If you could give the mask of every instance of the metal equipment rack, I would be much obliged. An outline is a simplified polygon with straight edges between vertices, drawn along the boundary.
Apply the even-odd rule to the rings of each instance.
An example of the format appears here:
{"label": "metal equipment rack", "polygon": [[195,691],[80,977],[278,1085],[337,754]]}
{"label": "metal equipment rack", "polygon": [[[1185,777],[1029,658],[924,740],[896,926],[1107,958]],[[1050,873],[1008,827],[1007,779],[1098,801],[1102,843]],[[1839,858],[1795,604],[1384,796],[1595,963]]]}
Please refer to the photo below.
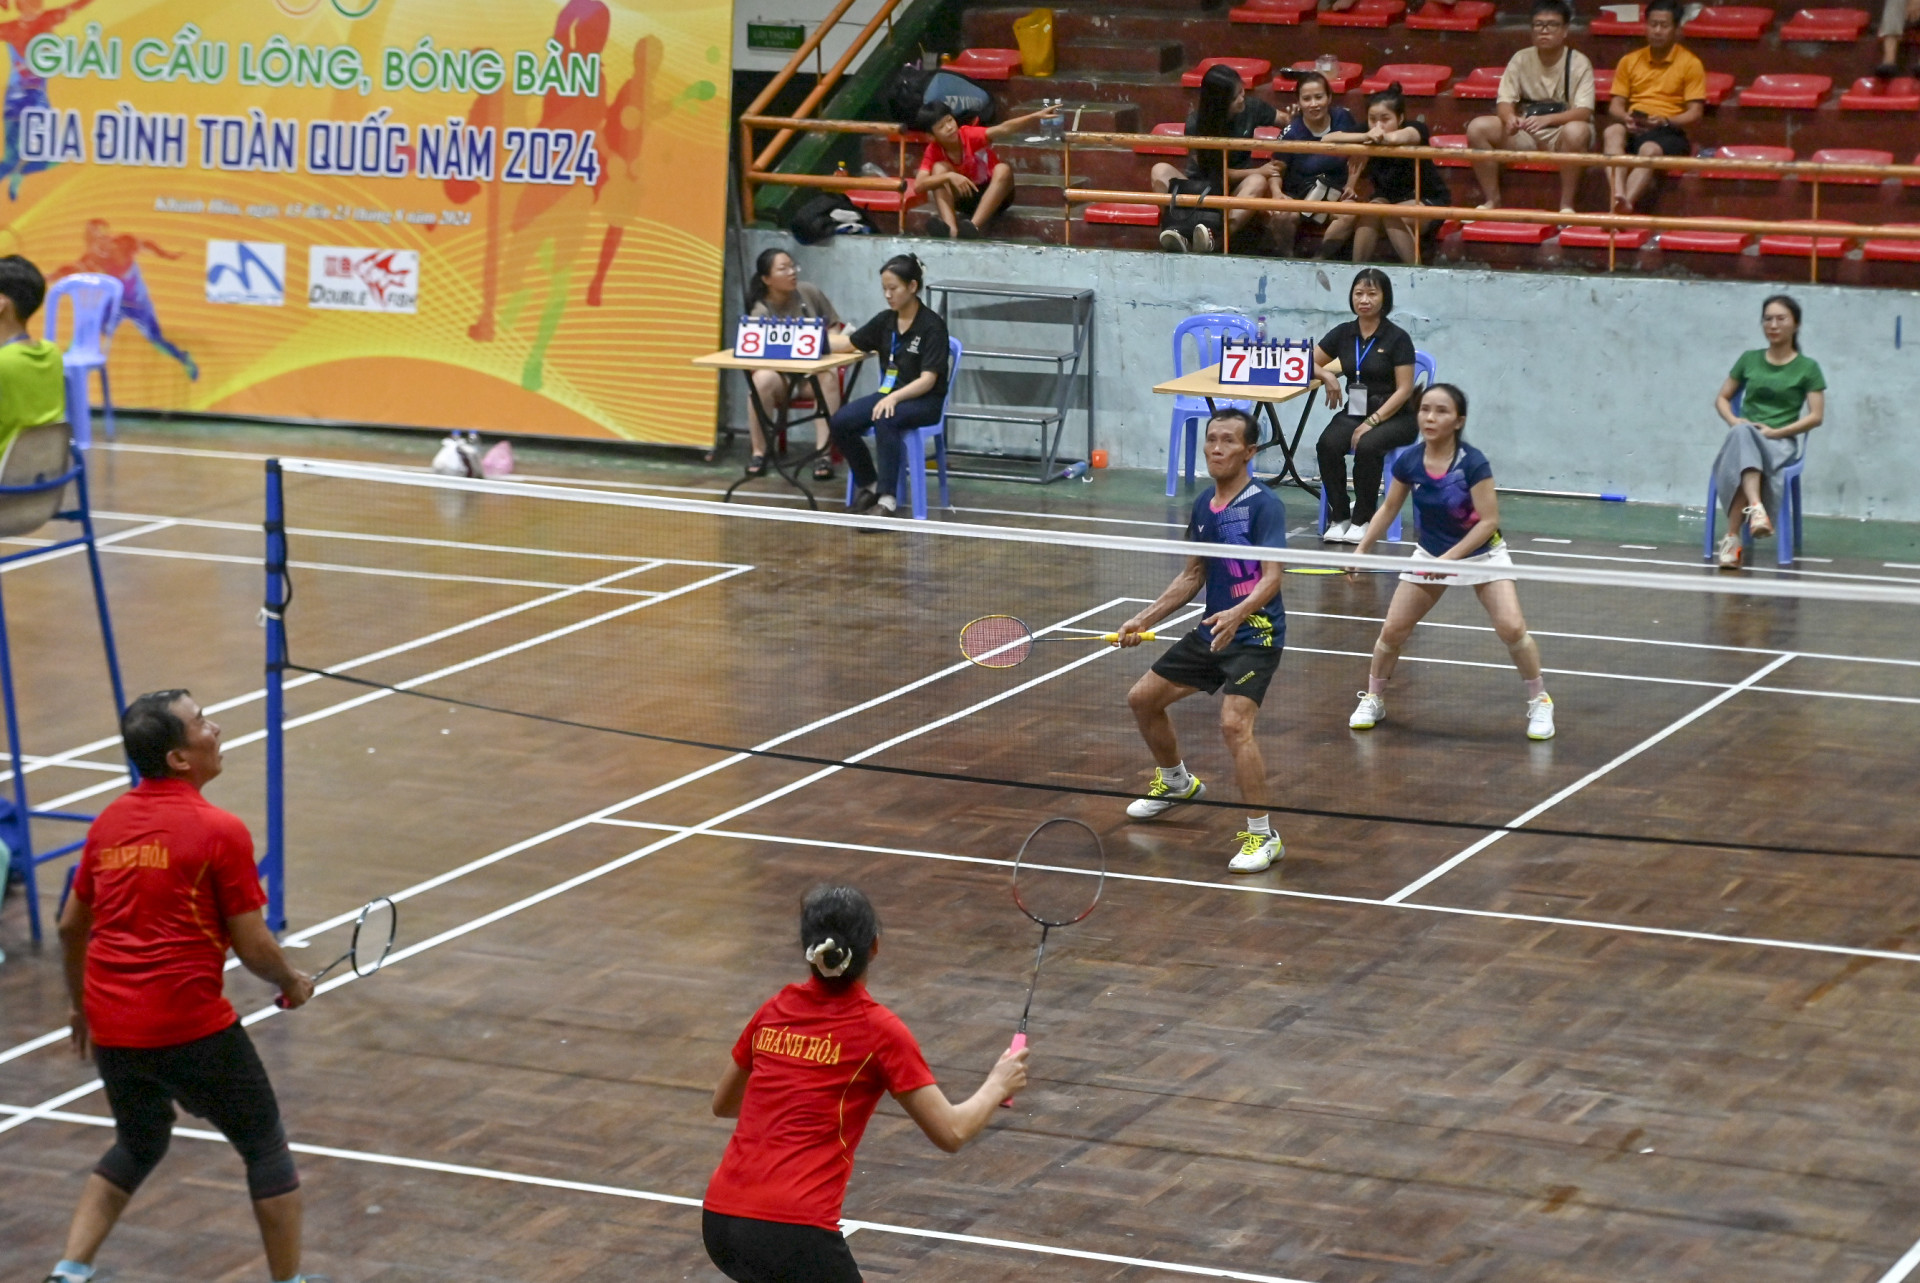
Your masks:
{"label": "metal equipment rack", "polygon": [[[1041,484],[1086,474],[1094,447],[1093,310],[1094,292],[1091,288],[1024,286],[991,282],[958,280],[929,282],[928,296],[938,296],[934,306],[952,332],[951,300],[956,296],[1027,302],[1071,309],[1071,346],[1059,349],[1027,348],[961,339],[969,367],[978,374],[980,361],[1049,364],[1053,366],[1051,402],[1029,406],[949,405],[949,455],[1033,464],[1032,472],[950,470],[950,475]],[[952,443],[952,425],[957,421],[1027,424],[1037,432],[1037,455],[1019,455],[969,448]],[[1059,455],[1068,415],[1073,412],[1076,388],[1081,392],[1086,421],[1086,452],[1082,458],[1063,460]]]}

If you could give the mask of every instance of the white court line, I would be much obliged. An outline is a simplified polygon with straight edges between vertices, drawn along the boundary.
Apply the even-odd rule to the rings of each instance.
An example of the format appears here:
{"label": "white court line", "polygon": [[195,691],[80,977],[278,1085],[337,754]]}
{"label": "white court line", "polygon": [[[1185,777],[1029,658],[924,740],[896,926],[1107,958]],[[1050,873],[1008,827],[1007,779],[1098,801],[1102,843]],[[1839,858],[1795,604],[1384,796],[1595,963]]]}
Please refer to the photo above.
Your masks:
{"label": "white court line", "polygon": [[[683,832],[675,833],[388,955],[382,967],[382,972],[408,959],[473,932],[611,874],[695,835],[845,770],[846,765],[833,765],[819,770],[743,804],[734,806]],[[959,710],[894,736],[845,759],[848,764],[857,763],[1002,702],[1103,657],[1110,652],[1102,648]],[[96,1078],[0,1123],[0,1134],[13,1129],[51,1109],[58,1109],[98,1089],[103,1084]],[[969,661],[961,661],[875,700],[881,703],[912,688],[973,667]],[[241,1018],[242,1026],[249,1026],[285,1013],[271,1002]],[[349,970],[317,986],[315,997],[364,978]],[[750,756],[738,754],[704,770],[707,774]],[[1072,617],[1076,620],[1113,605],[1109,602]],[[1192,618],[1203,612],[1194,608],[1175,621]],[[47,1046],[48,1035],[32,1041]]]}
{"label": "white court line", "polygon": [[1793,659],[1792,653],[1774,658],[1737,685],[1722,692],[1654,734],[1510,821],[1507,828],[1490,834],[1467,847],[1387,898],[1389,903],[1399,903],[1509,834],[1511,829],[1520,827],[1705,715]]}
{"label": "white court line", "polygon": [[[753,758],[752,753],[736,753],[670,781],[507,846],[390,895],[399,903],[593,823]],[[973,667],[969,662],[962,661],[769,739],[754,747],[757,752],[768,751],[818,730],[894,700]],[[0,1052],[0,1065],[66,1038],[69,1031],[64,1026]],[[326,931],[354,920],[357,908],[286,936],[283,943],[297,947]],[[1064,623],[1071,623],[1130,601],[1118,597],[1069,617]],[[339,711],[355,701],[345,701],[322,712]],[[238,968],[237,959],[228,958],[226,970]]]}
{"label": "white court line", "polygon": [[[1242,881],[1226,882],[1114,871],[1109,867],[1104,876],[1109,880],[1296,899],[1336,904],[1577,928],[1589,930],[1920,964],[1920,954],[1765,937],[1755,937],[1416,902],[1396,902],[1386,899],[1266,886]],[[697,836],[879,854],[1012,869],[1014,860],[714,828],[708,828]],[[687,826],[619,819],[608,816],[594,823],[663,832],[682,832]],[[1082,869],[1060,869],[1064,872],[1086,874]]]}
{"label": "white court line", "polygon": [[[97,533],[94,542],[96,548],[107,548],[123,540],[135,538],[167,529],[173,525],[172,519],[160,518],[143,525],[103,535]],[[0,573],[11,573],[20,569],[48,564],[52,561],[85,552],[85,545],[74,545],[50,552],[26,557],[0,567]]]}
{"label": "white court line", "polygon": [[1917,1242],[1878,1279],[1876,1283],[1904,1283],[1920,1265],[1920,1242]]}
{"label": "white court line", "polygon": [[[702,1199],[604,1184],[522,1174],[503,1170],[295,1142],[288,1143],[294,1153],[357,1162],[691,1208],[702,1207]],[[1216,1267],[1192,1265],[1007,1239],[862,1220],[844,1220],[841,1229],[845,1237],[861,1230],[1126,1266],[1149,1268],[1158,1272],[1260,1283],[1301,1283],[1305,1281]],[[113,1118],[61,1110],[39,1115],[46,1120],[104,1128],[115,1127]],[[176,1125],[171,1134],[180,1138],[227,1143],[219,1132]],[[0,1104],[0,1113],[16,1115],[29,1112],[22,1107]]]}
{"label": "white court line", "polygon": [[[543,581],[319,562],[288,561],[290,570],[334,572],[419,580],[517,587],[546,590],[572,588],[578,591],[633,596],[652,596],[657,594],[649,590],[595,587]],[[244,565],[259,568],[263,566],[263,557],[242,555],[130,546],[115,546],[104,550],[117,554]]]}

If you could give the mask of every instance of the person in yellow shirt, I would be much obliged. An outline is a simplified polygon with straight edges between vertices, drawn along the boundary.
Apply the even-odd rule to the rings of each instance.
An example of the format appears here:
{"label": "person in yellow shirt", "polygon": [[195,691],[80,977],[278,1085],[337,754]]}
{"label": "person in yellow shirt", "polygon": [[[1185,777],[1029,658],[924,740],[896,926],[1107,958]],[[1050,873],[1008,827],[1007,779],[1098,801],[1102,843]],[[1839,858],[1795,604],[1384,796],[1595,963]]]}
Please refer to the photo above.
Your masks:
{"label": "person in yellow shirt", "polygon": [[43,275],[33,263],[20,255],[0,256],[0,459],[21,430],[66,419],[64,366],[61,351],[51,342],[33,339],[25,324],[41,307],[47,290]]}
{"label": "person in yellow shirt", "polygon": [[[1611,119],[1603,134],[1603,149],[1607,155],[1686,156],[1693,150],[1684,130],[1703,116],[1706,94],[1705,68],[1698,57],[1678,43],[1681,21],[1679,0],[1650,0],[1646,7],[1647,46],[1623,57],[1615,69],[1608,112]],[[1656,180],[1657,170],[1609,168],[1608,177],[1613,213],[1631,213]]]}

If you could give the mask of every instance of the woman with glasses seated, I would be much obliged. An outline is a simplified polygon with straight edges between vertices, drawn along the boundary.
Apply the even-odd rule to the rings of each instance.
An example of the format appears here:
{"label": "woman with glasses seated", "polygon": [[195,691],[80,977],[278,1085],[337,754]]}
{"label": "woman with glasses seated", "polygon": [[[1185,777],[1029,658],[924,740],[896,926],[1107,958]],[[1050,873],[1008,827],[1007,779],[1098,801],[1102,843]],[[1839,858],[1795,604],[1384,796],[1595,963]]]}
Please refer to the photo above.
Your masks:
{"label": "woman with glasses seated", "polygon": [[[800,268],[788,251],[776,247],[761,251],[747,289],[748,315],[754,317],[799,318],[825,318],[830,331],[839,330],[844,324],[830,300],[818,287],[800,280]],[[760,403],[771,414],[781,414],[788,404],[790,384],[787,376],[770,369],[761,369],[750,374]],[[746,475],[757,478],[766,472],[770,427],[753,411],[750,424],[751,454]],[[830,480],[835,476],[826,451],[829,440],[828,418],[816,418],[815,444],[821,455],[812,475],[818,480]],[[839,408],[839,384],[837,378],[824,378],[820,388],[828,403],[818,408],[827,417]]]}

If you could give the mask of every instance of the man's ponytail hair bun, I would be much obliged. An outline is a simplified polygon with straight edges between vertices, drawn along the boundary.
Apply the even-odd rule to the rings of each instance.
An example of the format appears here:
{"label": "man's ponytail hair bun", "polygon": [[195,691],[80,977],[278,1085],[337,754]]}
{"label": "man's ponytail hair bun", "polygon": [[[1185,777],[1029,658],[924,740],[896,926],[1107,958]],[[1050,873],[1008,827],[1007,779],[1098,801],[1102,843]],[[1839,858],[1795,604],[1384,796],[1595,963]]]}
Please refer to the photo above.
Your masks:
{"label": "man's ponytail hair bun", "polygon": [[865,973],[881,928],[876,913],[867,897],[855,887],[825,883],[809,892],[802,901],[800,934],[805,958],[817,978],[835,988],[850,985]]}

